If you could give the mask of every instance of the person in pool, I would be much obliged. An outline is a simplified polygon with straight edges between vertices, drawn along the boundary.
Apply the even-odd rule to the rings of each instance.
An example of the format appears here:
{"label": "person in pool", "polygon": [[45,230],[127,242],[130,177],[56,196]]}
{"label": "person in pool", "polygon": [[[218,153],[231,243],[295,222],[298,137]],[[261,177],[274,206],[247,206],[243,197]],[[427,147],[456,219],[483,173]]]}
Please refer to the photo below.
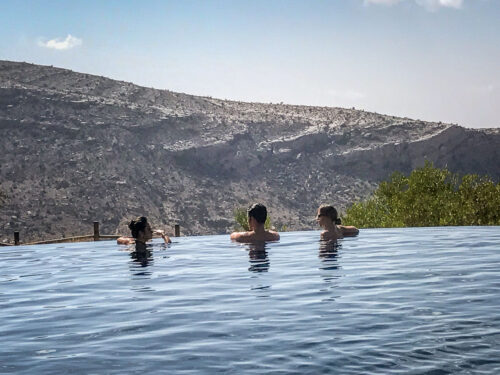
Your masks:
{"label": "person in pool", "polygon": [[280,236],[277,232],[265,229],[264,226],[267,216],[267,209],[263,204],[257,203],[251,206],[248,210],[248,223],[251,231],[241,232],[234,232],[230,235],[230,239],[239,242],[247,242],[245,243],[260,241],[276,241],[280,239]]}
{"label": "person in pool", "polygon": [[170,238],[161,230],[152,230],[148,222],[146,217],[139,217],[136,219],[131,221],[128,226],[131,231],[132,237],[126,237],[122,236],[117,239],[117,243],[127,245],[136,243],[136,247],[141,245],[145,245],[146,242],[152,239],[153,234],[157,234],[161,236],[166,243],[171,243]]}
{"label": "person in pool", "polygon": [[323,205],[318,208],[316,218],[317,222],[324,230],[321,234],[321,240],[328,240],[333,241],[345,237],[358,235],[359,231],[356,227],[352,226],[341,226],[341,220],[338,216],[337,210],[333,206],[329,205]]}

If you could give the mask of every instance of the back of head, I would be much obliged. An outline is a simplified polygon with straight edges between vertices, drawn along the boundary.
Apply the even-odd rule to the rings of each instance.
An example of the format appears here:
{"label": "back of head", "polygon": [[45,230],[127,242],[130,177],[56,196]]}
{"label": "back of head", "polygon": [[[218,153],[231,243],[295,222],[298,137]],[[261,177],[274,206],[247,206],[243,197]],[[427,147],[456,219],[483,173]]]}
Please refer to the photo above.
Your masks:
{"label": "back of head", "polygon": [[341,224],[341,220],[338,216],[337,210],[332,206],[330,205],[321,205],[319,209],[319,213],[328,217],[332,220],[334,224],[340,225]]}
{"label": "back of head", "polygon": [[259,223],[264,224],[266,220],[267,216],[267,211],[266,207],[262,204],[258,203],[255,204],[254,204],[247,210],[249,219],[251,217],[253,217]]}
{"label": "back of head", "polygon": [[131,221],[129,225],[129,229],[131,230],[132,237],[137,238],[139,234],[140,231],[144,231],[147,225],[147,218],[142,216],[142,217],[135,218],[137,219]]}

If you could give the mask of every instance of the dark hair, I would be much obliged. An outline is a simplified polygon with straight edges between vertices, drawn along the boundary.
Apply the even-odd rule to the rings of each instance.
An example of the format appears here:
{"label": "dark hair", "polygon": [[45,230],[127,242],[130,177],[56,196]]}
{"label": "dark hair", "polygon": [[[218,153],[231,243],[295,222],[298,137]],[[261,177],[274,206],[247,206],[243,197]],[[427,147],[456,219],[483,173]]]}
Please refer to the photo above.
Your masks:
{"label": "dark hair", "polygon": [[337,210],[332,206],[330,205],[321,205],[319,209],[319,213],[328,217],[335,223],[333,224],[339,225],[341,224],[341,220],[338,216]]}
{"label": "dark hair", "polygon": [[144,231],[148,223],[147,222],[147,218],[142,216],[137,218],[129,223],[129,229],[131,230],[132,236],[132,237],[137,238],[140,231]]}
{"label": "dark hair", "polygon": [[247,211],[249,219],[251,217],[255,218],[258,223],[265,223],[267,216],[267,210],[266,208],[263,204],[257,203],[251,206]]}

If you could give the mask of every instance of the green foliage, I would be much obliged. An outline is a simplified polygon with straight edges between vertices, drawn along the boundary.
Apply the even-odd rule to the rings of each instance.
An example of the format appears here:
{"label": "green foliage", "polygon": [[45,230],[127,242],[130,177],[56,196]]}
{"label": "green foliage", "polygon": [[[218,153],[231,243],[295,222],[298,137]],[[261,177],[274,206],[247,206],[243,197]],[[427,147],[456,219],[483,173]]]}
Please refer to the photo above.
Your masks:
{"label": "green foliage", "polygon": [[[235,231],[249,231],[250,229],[248,223],[248,218],[247,209],[242,207],[239,207],[234,210],[233,215],[234,213],[234,218],[236,222],[235,229]],[[270,229],[272,226],[271,222],[270,217],[268,214],[266,220],[264,224],[265,229]]]}
{"label": "green foliage", "polygon": [[500,225],[500,184],[495,184],[489,177],[474,175],[466,175],[461,178],[446,169],[435,168],[432,163],[426,162],[424,166],[416,169],[407,177],[398,172],[394,173],[388,181],[382,182],[372,196],[365,201],[354,203],[346,212],[341,221],[347,225],[354,225],[361,228],[374,227],[402,227],[425,226]]}
{"label": "green foliage", "polygon": [[247,210],[245,208],[239,207],[241,208],[235,208],[233,212],[236,223],[235,227],[235,231],[247,231],[249,230],[247,214]]}
{"label": "green foliage", "polygon": [[268,230],[272,228],[271,219],[270,221],[270,217],[271,216],[267,215],[264,225],[264,227],[267,231]]}

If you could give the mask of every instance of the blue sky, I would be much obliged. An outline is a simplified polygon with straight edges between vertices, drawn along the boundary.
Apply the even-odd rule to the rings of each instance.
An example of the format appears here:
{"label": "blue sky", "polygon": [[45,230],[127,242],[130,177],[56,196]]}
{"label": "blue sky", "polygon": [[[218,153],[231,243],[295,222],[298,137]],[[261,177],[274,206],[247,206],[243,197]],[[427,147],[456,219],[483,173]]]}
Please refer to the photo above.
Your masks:
{"label": "blue sky", "polygon": [[451,122],[468,127],[500,127],[500,0],[293,0],[211,1],[207,0],[151,1],[10,1],[0,2],[0,59],[51,65],[132,82],[144,86],[235,100],[349,107],[425,120]]}

